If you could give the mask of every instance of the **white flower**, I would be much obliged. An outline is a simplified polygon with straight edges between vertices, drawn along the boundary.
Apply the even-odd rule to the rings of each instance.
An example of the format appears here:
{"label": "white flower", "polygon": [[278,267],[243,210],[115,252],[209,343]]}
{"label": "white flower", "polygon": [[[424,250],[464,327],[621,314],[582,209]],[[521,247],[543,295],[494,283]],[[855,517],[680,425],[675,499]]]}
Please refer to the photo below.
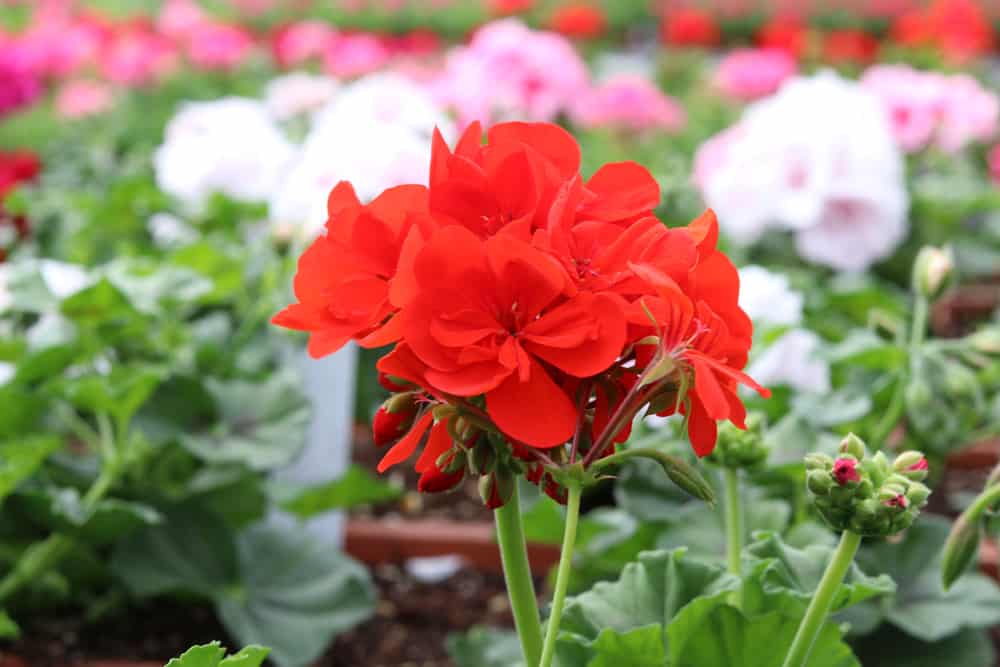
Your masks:
{"label": "white flower", "polygon": [[348,87],[326,108],[319,112],[296,161],[270,200],[270,216],[276,234],[283,237],[295,236],[292,230],[299,230],[303,237],[315,236],[325,222],[327,196],[334,185],[341,180],[350,180],[361,200],[369,201],[389,187],[407,183],[426,184],[428,178],[431,134],[437,125],[446,137],[452,134],[450,122],[422,89],[405,79],[391,75],[375,75],[360,80]]}
{"label": "white flower", "polygon": [[9,309],[13,303],[13,298],[10,292],[9,286],[10,278],[10,265],[6,264],[0,263],[0,316]]}
{"label": "white flower", "polygon": [[266,201],[285,172],[295,149],[281,132],[262,103],[250,99],[231,97],[208,102],[188,103],[171,120],[166,127],[164,143],[157,149],[154,159],[157,184],[163,191],[176,197],[193,209],[199,208],[212,193],[218,192],[236,200],[248,202]]}
{"label": "white flower", "polygon": [[908,199],[904,177],[904,164],[882,105],[867,90],[828,71],[814,76],[790,79],[775,95],[750,105],[739,123],[706,143],[697,156],[696,178],[710,207],[714,208],[726,233],[739,243],[752,243],[771,226],[796,231],[796,247],[803,258],[843,271],[860,271],[891,254],[906,235]]}
{"label": "white flower", "polygon": [[39,261],[38,267],[46,286],[52,294],[59,299],[63,299],[87,287],[91,281],[83,267],[76,265],[49,259],[43,259]]}
{"label": "white flower", "polygon": [[16,373],[16,368],[14,364],[6,362],[0,362],[0,386],[7,384],[12,379]]}
{"label": "white flower", "polygon": [[272,115],[279,120],[285,120],[298,115],[312,113],[324,107],[336,94],[339,84],[335,79],[326,76],[309,74],[304,72],[293,72],[276,78],[269,82],[266,89],[265,104]]}
{"label": "white flower", "polygon": [[818,335],[806,329],[797,328],[787,332],[769,346],[751,362],[747,370],[748,374],[763,386],[786,385],[801,392],[824,393],[830,391],[830,370],[828,364],[816,355],[823,342]]}
{"label": "white flower", "polygon": [[[755,355],[747,372],[762,385],[787,385],[798,391],[826,393],[830,388],[830,372],[828,364],[815,355],[822,342],[816,334],[803,328],[792,328]],[[792,289],[786,276],[752,264],[739,270],[740,284],[739,304],[756,325],[796,327],[802,322],[803,296]]]}
{"label": "white flower", "polygon": [[751,265],[739,269],[740,288],[739,295],[739,305],[753,321],[776,325],[794,326],[802,323],[803,295],[791,289],[787,277],[783,274],[772,272],[761,266]]}

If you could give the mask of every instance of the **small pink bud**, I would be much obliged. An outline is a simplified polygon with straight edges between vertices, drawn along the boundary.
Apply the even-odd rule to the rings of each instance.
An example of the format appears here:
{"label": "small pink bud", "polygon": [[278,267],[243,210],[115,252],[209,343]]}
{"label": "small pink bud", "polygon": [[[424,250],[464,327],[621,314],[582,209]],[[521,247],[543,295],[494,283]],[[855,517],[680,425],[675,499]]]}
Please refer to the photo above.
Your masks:
{"label": "small pink bud", "polygon": [[857,470],[857,461],[849,458],[840,458],[835,461],[832,473],[835,479],[840,486],[844,486],[849,482],[856,482],[860,481],[860,475]]}
{"label": "small pink bud", "polygon": [[889,499],[884,502],[885,505],[891,507],[898,507],[904,509],[908,506],[908,502],[905,496],[901,494],[899,494],[894,497]]}
{"label": "small pink bud", "polygon": [[917,471],[928,470],[928,463],[925,457],[921,459],[907,468],[907,470],[912,471]]}

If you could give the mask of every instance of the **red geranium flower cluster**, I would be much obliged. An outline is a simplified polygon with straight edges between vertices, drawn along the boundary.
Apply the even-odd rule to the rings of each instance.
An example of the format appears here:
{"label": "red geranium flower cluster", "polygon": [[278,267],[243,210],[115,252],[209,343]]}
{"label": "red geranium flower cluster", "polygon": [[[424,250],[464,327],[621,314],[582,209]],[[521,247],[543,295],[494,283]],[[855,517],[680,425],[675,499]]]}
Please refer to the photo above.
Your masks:
{"label": "red geranium flower cluster", "polygon": [[589,180],[580,177],[580,150],[570,134],[551,124],[507,123],[492,126],[483,145],[480,126],[473,124],[451,150],[438,133],[433,140],[429,187],[409,185],[389,189],[367,205],[359,201],[349,183],[339,183],[329,195],[327,230],[302,255],[294,283],[297,300],[273,319],[280,326],[311,332],[309,351],[315,358],[335,351],[351,339],[366,347],[395,345],[378,363],[382,384],[394,393],[375,417],[375,443],[391,446],[378,468],[384,470],[409,458],[426,442],[416,464],[422,490],[439,491],[456,485],[466,473],[481,475],[488,505],[503,504],[516,473],[525,473],[557,498],[560,492],[550,473],[564,463],[589,463],[614,452],[615,443],[626,440],[633,417],[644,407],[661,414],[684,413],[695,452],[702,457],[713,449],[719,419],[743,426],[745,411],[736,390],[740,382],[767,394],[742,372],[751,342],[751,322],[737,304],[739,284],[736,269],[716,247],[717,223],[710,210],[685,228],[669,229],[652,214],[661,199],[658,184],[642,166],[629,162],[604,165]]}
{"label": "red geranium flower cluster", "polygon": [[[23,151],[4,152],[0,151],[0,239],[8,235],[9,231],[13,228],[13,237],[24,238],[28,232],[28,223],[24,217],[12,215],[4,210],[3,201],[7,194],[13,191],[18,185],[35,179],[40,171],[41,167],[40,161],[34,153]],[[0,261],[4,260],[9,250],[6,246],[8,242],[0,240]]]}
{"label": "red geranium flower cluster", "polygon": [[973,0],[935,0],[926,7],[917,9],[901,14],[894,22],[891,32],[892,39],[898,43],[908,46],[936,48],[947,57],[958,62],[963,62],[991,51],[995,45],[994,29],[982,6]]}

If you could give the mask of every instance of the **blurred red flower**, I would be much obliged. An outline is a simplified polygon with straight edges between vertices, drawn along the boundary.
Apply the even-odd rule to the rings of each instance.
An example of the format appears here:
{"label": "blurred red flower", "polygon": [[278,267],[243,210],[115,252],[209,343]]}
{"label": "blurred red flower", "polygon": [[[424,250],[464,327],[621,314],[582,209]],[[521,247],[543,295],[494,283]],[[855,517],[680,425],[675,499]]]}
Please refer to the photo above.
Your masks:
{"label": "blurred red flower", "polygon": [[549,22],[551,28],[555,31],[570,37],[591,38],[599,36],[604,33],[607,27],[607,20],[603,11],[599,8],[589,4],[577,3],[560,6],[553,13]]}
{"label": "blurred red flower", "polygon": [[721,31],[715,19],[710,13],[692,8],[685,8],[669,12],[664,18],[661,24],[661,38],[666,43],[679,46],[696,46],[709,47],[717,45],[721,39]]}
{"label": "blurred red flower", "polygon": [[995,45],[995,33],[989,19],[980,5],[972,0],[935,0],[928,7],[907,12],[898,17],[892,26],[891,38],[901,45],[937,48],[947,57],[960,63],[991,51]]}
{"label": "blurred red flower", "polygon": [[796,17],[784,15],[774,17],[760,27],[756,35],[756,44],[762,48],[779,49],[785,51],[799,60],[806,54],[809,44],[809,32],[801,20]]}
{"label": "blurred red flower", "polygon": [[[14,216],[4,210],[3,201],[8,194],[21,184],[35,180],[41,170],[41,163],[37,155],[29,151],[18,150],[8,152],[0,151],[0,228],[7,226],[13,226],[16,232],[17,237],[24,238],[28,232],[28,221],[22,216]],[[0,262],[5,259],[10,248],[0,247]]]}
{"label": "blurred red flower", "polygon": [[826,34],[823,43],[823,56],[826,61],[835,64],[866,64],[874,61],[877,55],[879,45],[877,40],[872,36],[860,30],[845,30],[832,31]]}

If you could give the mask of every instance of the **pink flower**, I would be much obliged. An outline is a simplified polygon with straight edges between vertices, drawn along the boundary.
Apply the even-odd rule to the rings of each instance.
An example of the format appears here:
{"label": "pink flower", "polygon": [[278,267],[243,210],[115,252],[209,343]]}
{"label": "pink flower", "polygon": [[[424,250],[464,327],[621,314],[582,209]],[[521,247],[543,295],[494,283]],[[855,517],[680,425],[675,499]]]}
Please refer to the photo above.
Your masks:
{"label": "pink flower", "polygon": [[101,52],[99,60],[99,69],[102,75],[111,82],[129,86],[145,85],[156,81],[172,69],[176,64],[176,54],[173,44],[151,30],[141,27],[137,27],[121,31]]}
{"label": "pink flower", "polygon": [[988,157],[988,163],[991,179],[996,186],[1000,187],[1000,144],[996,144],[989,152]]}
{"label": "pink flower", "polygon": [[0,51],[0,118],[6,114],[31,104],[40,96],[42,91],[41,84],[37,77],[26,69],[12,62],[5,61],[4,54]]}
{"label": "pink flower", "polygon": [[897,495],[884,501],[884,505],[891,507],[896,507],[904,509],[908,506],[908,502],[905,496],[901,494],[897,494]]}
{"label": "pink flower", "polygon": [[581,91],[589,89],[588,69],[568,39],[556,33],[532,30],[516,19],[504,19],[491,22],[479,29],[467,47],[458,48],[449,55],[443,75],[432,87],[441,102],[457,110],[462,125],[478,120],[487,124],[506,119],[550,121],[576,104]]}
{"label": "pink flower", "polygon": [[97,114],[105,111],[111,107],[113,96],[110,86],[96,81],[86,80],[77,80],[66,83],[60,90],[55,101],[56,111],[65,118],[77,118]]}
{"label": "pink flower", "polygon": [[204,23],[192,29],[187,39],[187,55],[193,64],[204,69],[219,69],[226,70],[233,69],[244,61],[253,47],[253,37],[241,27],[219,23]]}
{"label": "pink flower", "polygon": [[986,89],[974,78],[967,74],[948,76],[942,111],[942,120],[937,139],[938,146],[951,153],[960,150],[969,142],[985,142],[996,136],[1000,111],[1000,103],[996,94]]}
{"label": "pink flower", "polygon": [[840,458],[835,461],[833,468],[832,473],[838,485],[843,486],[850,482],[856,482],[860,481],[860,475],[857,470],[857,461],[852,458]]}
{"label": "pink flower", "polygon": [[920,151],[933,143],[946,152],[956,152],[970,143],[988,141],[996,134],[1000,107],[996,94],[986,89],[973,77],[963,74],[949,76],[934,72],[924,72],[905,65],[878,65],[868,69],[862,79],[863,86],[875,94],[887,109],[897,141],[906,152]]}
{"label": "pink flower", "polygon": [[366,33],[338,34],[326,47],[324,54],[324,68],[327,73],[339,77],[356,77],[380,69],[390,60],[391,54],[386,45],[375,35]]}
{"label": "pink flower", "polygon": [[740,100],[751,101],[768,95],[778,90],[783,82],[796,72],[797,66],[793,57],[783,50],[775,49],[737,49],[726,56],[718,66],[715,76],[716,85],[727,95]]}
{"label": "pink flower", "polygon": [[686,115],[682,107],[672,98],[664,94],[654,83],[639,75],[622,74],[592,88],[582,95],[574,107],[571,115],[574,122],[585,127],[608,126],[620,126],[635,130],[654,128],[678,131],[686,122]]}
{"label": "pink flower", "polygon": [[929,470],[929,465],[927,459],[922,457],[920,460],[908,467],[907,470],[914,471]]}
{"label": "pink flower", "polygon": [[285,68],[295,66],[315,58],[322,58],[336,35],[336,31],[328,24],[318,21],[302,21],[285,26],[277,30],[274,34],[271,41],[271,47],[274,57],[280,66]]}
{"label": "pink flower", "polygon": [[167,0],[161,9],[156,22],[157,30],[162,34],[172,39],[183,39],[198,27],[208,21],[207,17],[203,9],[193,0]]}

